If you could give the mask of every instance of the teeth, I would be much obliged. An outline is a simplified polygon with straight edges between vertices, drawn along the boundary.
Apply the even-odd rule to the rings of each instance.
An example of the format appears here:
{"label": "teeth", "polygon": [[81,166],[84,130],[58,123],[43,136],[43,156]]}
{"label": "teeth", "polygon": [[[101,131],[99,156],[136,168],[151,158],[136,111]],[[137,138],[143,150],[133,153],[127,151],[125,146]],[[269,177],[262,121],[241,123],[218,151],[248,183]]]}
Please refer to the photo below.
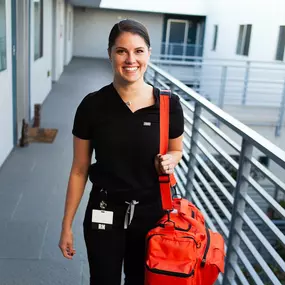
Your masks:
{"label": "teeth", "polygon": [[128,67],[124,68],[128,71],[134,71],[138,69],[139,68],[135,67],[129,68],[131,67],[127,68]]}

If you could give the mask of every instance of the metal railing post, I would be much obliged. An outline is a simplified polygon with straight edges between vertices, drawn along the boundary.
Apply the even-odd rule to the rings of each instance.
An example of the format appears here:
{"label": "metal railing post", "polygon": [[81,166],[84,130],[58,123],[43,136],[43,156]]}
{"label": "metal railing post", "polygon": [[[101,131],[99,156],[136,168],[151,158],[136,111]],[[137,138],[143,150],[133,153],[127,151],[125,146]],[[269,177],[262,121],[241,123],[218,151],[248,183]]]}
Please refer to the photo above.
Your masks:
{"label": "metal railing post", "polygon": [[250,61],[247,61],[246,64],[245,74],[244,81],[243,94],[242,101],[242,105],[246,105],[247,95],[248,83],[249,79],[250,65]]}
{"label": "metal railing post", "polygon": [[[225,92],[227,76],[227,66],[223,66],[222,69],[220,88],[219,94],[218,105],[222,110],[224,106]],[[217,120],[216,124],[218,128],[220,126],[220,122]]]}
{"label": "metal railing post", "polygon": [[154,72],[153,81],[153,86],[157,86],[156,85],[158,74],[155,70]]}
{"label": "metal railing post", "polygon": [[284,79],[283,92],[283,93],[281,102],[279,111],[278,120],[276,125],[275,136],[280,136],[281,134],[281,129],[283,125],[285,109],[285,81]]}
{"label": "metal railing post", "polygon": [[191,193],[193,189],[193,182],[195,174],[194,175],[194,170],[193,170],[196,164],[196,159],[195,157],[197,153],[198,149],[197,144],[199,133],[198,131],[200,127],[201,122],[200,118],[202,110],[202,108],[197,102],[195,104],[195,108],[193,117],[193,121],[192,132],[190,148],[189,152],[188,171],[187,175],[186,192],[187,198],[191,200]]}
{"label": "metal railing post", "polygon": [[223,285],[234,284],[235,275],[235,271],[232,269],[238,264],[238,257],[235,249],[238,249],[240,245],[240,234],[242,230],[243,222],[242,217],[245,211],[246,203],[244,197],[246,197],[248,189],[248,183],[247,181],[250,175],[251,165],[250,160],[252,157],[253,151],[253,147],[250,143],[243,139],[238,171],[237,182],[234,194],[234,201],[233,205],[232,216],[229,235],[227,243],[227,249],[225,266],[225,270],[223,278]]}

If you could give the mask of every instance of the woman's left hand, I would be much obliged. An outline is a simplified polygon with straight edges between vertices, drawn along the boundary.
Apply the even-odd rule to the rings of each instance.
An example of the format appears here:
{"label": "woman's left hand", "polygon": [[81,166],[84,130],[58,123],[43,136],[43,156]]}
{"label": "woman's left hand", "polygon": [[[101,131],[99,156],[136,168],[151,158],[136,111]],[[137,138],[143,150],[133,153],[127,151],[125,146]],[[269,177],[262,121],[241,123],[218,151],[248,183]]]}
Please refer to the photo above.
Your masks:
{"label": "woman's left hand", "polygon": [[174,158],[173,155],[169,154],[165,154],[165,155],[158,154],[155,159],[155,166],[158,173],[159,174],[170,174],[174,173],[174,170],[176,163]]}

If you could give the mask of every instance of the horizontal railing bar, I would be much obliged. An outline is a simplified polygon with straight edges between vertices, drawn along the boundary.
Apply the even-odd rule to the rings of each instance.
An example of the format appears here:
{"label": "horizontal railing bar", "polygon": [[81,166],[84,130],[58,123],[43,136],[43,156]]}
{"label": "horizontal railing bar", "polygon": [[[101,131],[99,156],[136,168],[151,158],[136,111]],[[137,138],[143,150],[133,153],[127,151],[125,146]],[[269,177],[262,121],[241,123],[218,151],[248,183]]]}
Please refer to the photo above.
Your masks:
{"label": "horizontal railing bar", "polygon": [[254,211],[259,217],[269,228],[278,238],[282,243],[284,247],[285,245],[285,237],[282,233],[272,222],[268,217],[261,209],[253,200],[252,198],[247,195],[246,197],[240,196],[240,197],[244,199],[247,203]]}
{"label": "horizontal railing bar", "polygon": [[[246,278],[243,272],[241,271],[240,267],[237,263],[231,264],[233,263],[229,263],[232,269],[233,269],[242,285],[251,285]],[[259,283],[256,284],[263,284],[263,282]],[[242,260],[241,257],[240,260]],[[249,264],[251,265],[250,262]]]}
{"label": "horizontal railing bar", "polygon": [[224,186],[215,175],[202,159],[201,159],[199,155],[195,155],[195,157],[198,162],[203,168],[204,169],[215,184],[222,192],[230,203],[233,204],[233,198],[232,196]]}
{"label": "horizontal railing bar", "polygon": [[195,143],[198,147],[207,157],[221,174],[225,177],[232,187],[235,188],[236,186],[236,182],[229,173],[225,169],[214,157],[200,142],[195,142]]}
{"label": "horizontal railing bar", "polygon": [[181,195],[184,197],[186,194],[186,190],[184,186],[179,177],[176,178],[177,185],[181,192]]}
{"label": "horizontal railing bar", "polygon": [[175,168],[175,170],[177,174],[180,178],[180,179],[185,187],[187,183],[187,179],[180,168],[178,164]]}
{"label": "horizontal railing bar", "polygon": [[[205,209],[201,203],[199,199],[195,193],[196,192],[192,191],[191,195],[195,206],[198,207],[199,210],[202,211],[203,214],[205,218],[205,220],[210,229],[217,232],[217,228],[216,227],[212,221],[209,217]],[[227,233],[224,235],[228,236],[228,230],[227,228]]]}
{"label": "horizontal railing bar", "polygon": [[247,179],[245,176],[244,178],[258,193],[261,196],[277,211],[285,218],[285,209],[270,195],[266,192],[264,188],[259,185],[255,180],[251,178]]}
{"label": "horizontal railing bar", "polygon": [[162,79],[157,78],[156,81],[162,86],[166,89],[169,89],[169,87],[166,83],[161,80]]}
{"label": "horizontal railing bar", "polygon": [[283,191],[285,191],[285,183],[284,183],[278,178],[270,171],[259,162],[255,159],[253,157],[250,161],[254,167],[255,167],[264,174],[267,178],[268,179],[277,186]]}
{"label": "horizontal railing bar", "polygon": [[254,234],[256,237],[266,249],[268,252],[278,264],[280,267],[281,268],[285,268],[285,264],[284,260],[280,257],[276,251],[270,243],[261,232],[258,228],[252,221],[248,216],[240,215],[241,217],[251,230]]}
{"label": "horizontal railing bar", "polygon": [[[206,134],[206,132],[201,129],[197,130],[204,139],[219,153],[226,159],[228,163],[230,163],[237,171],[239,167],[239,166],[237,162],[232,158],[219,146],[218,145],[210,136]],[[195,130],[195,127],[194,128]]]}
{"label": "horizontal railing bar", "polygon": [[187,173],[188,171],[188,167],[182,158],[179,163],[181,166],[184,172]]}
{"label": "horizontal railing bar", "polygon": [[[244,253],[240,248],[233,247],[238,256],[241,261],[245,266],[247,270],[256,284],[264,284],[255,270]],[[233,265],[234,264],[230,263],[231,267],[235,270]],[[236,267],[238,267],[237,263],[235,263]]]}
{"label": "horizontal railing bar", "polygon": [[262,268],[270,280],[275,285],[282,285],[277,278],[259,252],[248,238],[244,232],[242,230],[240,233],[236,231],[236,232],[241,238],[244,242],[245,245],[249,250],[253,256]]}
{"label": "horizontal railing bar", "polygon": [[227,143],[235,150],[239,153],[241,152],[241,147],[235,142],[226,135],[218,128],[216,126],[203,116],[199,116],[200,120],[202,121],[211,129],[221,138]]}
{"label": "horizontal railing bar", "polygon": [[[183,139],[183,143],[187,148],[189,151],[191,146],[190,142],[187,141]],[[189,154],[188,157],[189,159]],[[187,158],[187,160],[188,160],[188,159]]]}
{"label": "horizontal railing bar", "polygon": [[201,198],[204,202],[208,208],[213,217],[223,232],[224,234],[228,233],[228,229],[224,222],[223,221],[220,217],[217,212],[212,205],[195,179],[194,179],[193,183],[194,187],[199,194]]}
{"label": "horizontal railing bar", "polygon": [[178,87],[183,91],[191,95],[192,99],[217,118],[223,123],[240,135],[251,144],[259,149],[266,154],[278,164],[285,168],[285,152],[283,151],[268,140],[256,132],[240,122],[201,96],[193,90],[182,83],[177,79],[153,64],[149,63],[150,68],[154,69],[155,71],[159,73],[170,81]]}
{"label": "horizontal railing bar", "polygon": [[190,129],[186,126],[184,126],[184,134],[188,135],[188,136],[190,139],[192,135],[192,131],[190,131]]}
{"label": "horizontal railing bar", "polygon": [[224,204],[221,200],[220,198],[215,192],[212,187],[208,182],[203,175],[196,166],[196,167],[193,169],[198,178],[202,181],[201,182],[211,196],[215,201],[225,215],[228,220],[230,221],[232,216],[231,215],[231,214]]}

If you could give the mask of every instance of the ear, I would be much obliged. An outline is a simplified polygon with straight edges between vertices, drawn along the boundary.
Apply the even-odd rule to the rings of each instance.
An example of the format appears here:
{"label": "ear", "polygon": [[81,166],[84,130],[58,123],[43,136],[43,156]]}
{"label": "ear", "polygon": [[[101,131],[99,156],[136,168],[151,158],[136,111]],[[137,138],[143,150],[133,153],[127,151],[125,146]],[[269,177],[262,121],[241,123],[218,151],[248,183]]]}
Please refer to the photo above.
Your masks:
{"label": "ear", "polygon": [[111,57],[111,53],[110,49],[107,49],[110,62],[111,61],[112,61]]}

